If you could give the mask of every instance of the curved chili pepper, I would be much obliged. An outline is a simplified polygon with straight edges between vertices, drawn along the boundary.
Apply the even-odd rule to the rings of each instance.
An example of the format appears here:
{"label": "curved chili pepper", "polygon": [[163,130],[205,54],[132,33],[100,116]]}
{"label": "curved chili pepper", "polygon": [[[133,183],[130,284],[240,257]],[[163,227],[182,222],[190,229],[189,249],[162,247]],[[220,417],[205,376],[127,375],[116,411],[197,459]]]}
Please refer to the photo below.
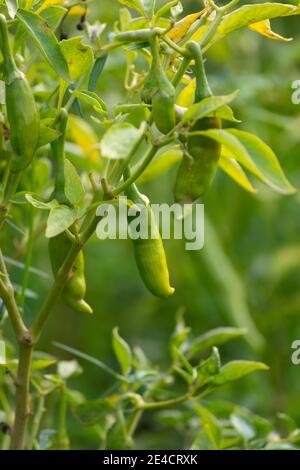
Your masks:
{"label": "curved chili pepper", "polygon": [[135,203],[142,207],[142,210],[147,210],[148,232],[148,238],[146,239],[139,238],[133,241],[134,253],[137,266],[141,277],[145,285],[152,294],[161,298],[165,298],[174,293],[175,289],[170,286],[169,275],[166,256],[160,234],[156,224],[155,218],[147,198],[139,192],[135,185],[132,185],[127,193],[128,197]]}

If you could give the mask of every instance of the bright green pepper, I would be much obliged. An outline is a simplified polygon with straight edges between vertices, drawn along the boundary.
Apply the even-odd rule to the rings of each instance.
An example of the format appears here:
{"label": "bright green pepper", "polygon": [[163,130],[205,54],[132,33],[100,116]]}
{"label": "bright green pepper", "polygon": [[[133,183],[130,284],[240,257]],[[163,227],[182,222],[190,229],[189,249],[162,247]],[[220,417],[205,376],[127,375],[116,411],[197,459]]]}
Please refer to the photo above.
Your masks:
{"label": "bright green pepper", "polygon": [[[182,203],[191,203],[205,194],[211,183],[215,175],[217,169],[221,151],[221,145],[216,141],[208,137],[195,135],[188,137],[185,143],[185,152],[177,173],[174,191],[175,201]],[[195,59],[196,81],[195,102],[198,102],[207,97],[211,96],[211,92],[207,80],[205,72],[200,48],[197,43],[190,43],[188,46]],[[201,131],[209,129],[217,129],[221,127],[221,119],[214,117],[209,117],[198,120],[189,131]]]}
{"label": "bright green pepper", "polygon": [[150,45],[152,53],[152,62],[149,74],[145,82],[142,94],[142,99],[147,103],[152,105],[152,116],[158,130],[164,134],[166,134],[174,128],[175,124],[175,90],[172,84],[169,80],[166,73],[163,68],[159,55],[159,45],[158,38],[156,37],[150,39]]}
{"label": "bright green pepper", "polygon": [[[174,293],[175,289],[170,286],[168,266],[162,240],[156,224],[155,218],[148,200],[144,195],[140,194],[135,185],[132,185],[127,193],[128,197],[136,204],[142,206],[141,211],[145,208],[147,212],[148,228],[148,232],[149,238],[145,239],[139,238],[133,241],[134,253],[137,266],[141,277],[145,285],[152,294],[161,298],[165,298]],[[152,239],[150,236],[152,233]]]}
{"label": "bright green pepper", "polygon": [[14,173],[24,170],[31,162],[37,148],[39,133],[39,116],[33,94],[25,76],[17,67],[13,57],[9,42],[7,24],[6,19],[4,15],[0,15],[0,27],[1,47],[3,58],[3,78],[5,82],[6,100],[7,116],[10,126],[10,136],[11,144],[15,154],[12,160],[11,169]]}
{"label": "bright green pepper", "polygon": [[65,141],[66,133],[68,118],[68,114],[66,110],[62,107],[58,120],[57,130],[62,134],[56,140],[51,143],[52,154],[54,158],[56,166],[55,182],[55,186],[54,191],[52,196],[61,204],[69,205],[70,204],[65,194]]}
{"label": "bright green pepper", "polygon": [[[75,260],[71,272],[63,290],[62,296],[66,303],[72,308],[77,311],[84,313],[92,314],[93,312],[90,306],[83,300],[86,292],[86,285],[84,273],[84,256],[82,251],[80,251]],[[62,233],[55,237],[49,239],[49,245],[50,259],[53,273],[55,276],[63,264],[69,252],[72,245],[71,241],[65,233]]]}

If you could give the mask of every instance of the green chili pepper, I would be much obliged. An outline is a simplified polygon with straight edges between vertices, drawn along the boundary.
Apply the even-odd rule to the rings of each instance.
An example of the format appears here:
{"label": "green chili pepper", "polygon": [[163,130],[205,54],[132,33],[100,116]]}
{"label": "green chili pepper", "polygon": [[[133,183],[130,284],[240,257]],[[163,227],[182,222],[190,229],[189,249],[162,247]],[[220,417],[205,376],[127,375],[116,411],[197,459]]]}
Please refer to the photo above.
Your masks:
{"label": "green chili pepper", "polygon": [[14,173],[24,170],[31,162],[36,151],[39,135],[39,116],[33,94],[25,76],[17,67],[13,57],[9,42],[7,24],[6,19],[4,15],[0,15],[0,27],[1,47],[3,58],[3,78],[5,82],[6,100],[7,116],[10,126],[10,136],[11,144],[15,154],[12,160],[11,169]]}
{"label": "green chili pepper", "polygon": [[[190,203],[203,196],[209,187],[215,175],[218,165],[222,145],[207,136],[188,136],[185,146],[186,151],[184,154],[183,159],[177,173],[174,191],[175,201],[182,203]],[[211,93],[206,76],[200,46],[196,43],[192,42],[187,45],[194,57],[195,63],[196,84],[195,99],[196,103],[207,97],[211,96]],[[207,117],[197,121],[190,130],[191,132],[204,130],[221,127],[221,119],[213,117]]]}
{"label": "green chili pepper", "polygon": [[159,55],[159,44],[158,39],[155,35],[150,41],[150,45],[152,53],[152,62],[149,74],[145,82],[142,94],[142,99],[147,103],[152,105],[152,116],[158,130],[164,134],[166,134],[172,130],[175,125],[175,90],[168,78],[166,73],[163,68]]}
{"label": "green chili pepper", "polygon": [[[86,292],[86,285],[84,273],[84,256],[82,251],[80,251],[75,260],[70,274],[62,293],[62,296],[66,303],[72,308],[77,311],[85,313],[92,314],[93,312],[90,306],[83,300]],[[72,245],[71,241],[65,233],[63,233],[50,239],[49,242],[50,259],[53,273],[55,276],[63,264],[69,252]]]}
{"label": "green chili pepper", "polygon": [[[145,285],[152,294],[161,298],[165,298],[174,293],[175,289],[170,286],[169,274],[165,252],[160,234],[156,224],[155,218],[146,196],[140,194],[135,185],[132,185],[127,193],[128,197],[143,210],[146,210],[148,225],[148,238],[146,239],[139,238],[133,241],[134,253],[137,266],[141,277]],[[131,216],[129,220],[133,220]]]}
{"label": "green chili pepper", "polygon": [[54,191],[52,196],[61,204],[69,205],[70,203],[67,198],[65,194],[65,141],[66,133],[68,118],[68,114],[66,110],[62,108],[59,115],[57,129],[61,134],[56,140],[51,143],[52,154],[55,160],[56,168],[55,182],[55,186]]}

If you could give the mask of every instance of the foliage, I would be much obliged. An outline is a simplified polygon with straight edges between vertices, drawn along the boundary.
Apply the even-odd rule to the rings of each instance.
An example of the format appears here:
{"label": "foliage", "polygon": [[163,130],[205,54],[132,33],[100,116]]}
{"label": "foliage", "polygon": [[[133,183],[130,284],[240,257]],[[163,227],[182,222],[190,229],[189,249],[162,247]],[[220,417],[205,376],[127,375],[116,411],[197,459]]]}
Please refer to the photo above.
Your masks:
{"label": "foliage", "polygon": [[[2,448],[55,449],[90,446],[118,449],[158,445],[155,438],[147,435],[147,426],[162,431],[167,446],[175,445],[166,437],[170,431],[184,437],[184,447],[190,449],[293,449],[299,446],[299,428],[280,405],[279,424],[261,417],[241,404],[234,404],[245,391],[245,401],[262,409],[263,398],[253,396],[251,377],[246,390],[236,383],[253,372],[268,369],[264,362],[271,364],[271,384],[280,396],[272,350],[266,348],[265,335],[276,347],[284,308],[293,314],[300,301],[290,293],[289,281],[297,264],[299,249],[295,240],[283,247],[277,243],[264,252],[256,254],[256,211],[267,211],[272,223],[287,206],[286,224],[297,207],[297,166],[281,164],[281,152],[293,155],[293,150],[279,140],[275,127],[297,139],[293,117],[279,113],[271,98],[263,97],[255,103],[253,96],[259,92],[264,70],[258,71],[250,83],[239,71],[245,61],[243,38],[256,33],[279,42],[278,47],[290,47],[287,35],[273,32],[269,19],[284,18],[285,24],[299,20],[300,6],[274,2],[239,6],[236,0],[219,7],[209,0],[200,11],[186,11],[179,1],[161,2],[136,0],[105,3],[104,11],[94,2],[62,0],[1,1],[1,11],[7,18],[11,46],[18,70],[26,76],[39,110],[39,135],[35,156],[30,166],[17,172],[11,171],[10,162],[19,157],[10,138],[13,125],[1,94],[1,211],[0,295],[2,300],[0,334],[5,339],[6,361],[0,348],[0,398],[2,430]],[[140,283],[128,289],[131,267],[118,258],[119,242],[92,242],[85,246],[94,233],[98,220],[95,209],[104,201],[117,202],[120,195],[129,193],[133,183],[144,186],[153,198],[172,200],[172,181],[179,162],[188,149],[187,140],[196,138],[217,142],[221,149],[217,176],[204,200],[208,211],[204,252],[178,257],[184,260],[180,274],[170,250],[170,274],[178,293],[166,301],[154,300],[143,293]],[[100,360],[65,344],[73,341],[74,328],[56,346],[53,356],[34,349],[43,331],[59,341],[64,328],[74,325],[87,336],[83,350],[99,349],[99,328],[104,339],[100,357],[111,357],[106,333],[117,323],[133,337],[148,324],[151,355],[129,345],[113,328],[112,345],[120,371]],[[77,288],[82,294],[68,303],[70,311],[62,303],[55,307],[62,290],[72,281],[83,246],[87,253],[86,277],[98,328],[81,326],[90,320],[74,315],[79,301],[84,303],[85,283],[82,258]],[[198,87],[194,77],[194,59],[186,46],[192,41],[198,43],[210,66],[221,70],[221,74],[211,88],[218,92],[195,103]],[[45,257],[47,242],[63,234],[70,246],[55,272],[50,289]],[[182,304],[189,306],[193,328],[187,328],[180,313],[169,343],[169,360],[157,356],[153,362],[147,356],[155,355],[156,341],[166,342],[174,311]],[[221,362],[218,346],[243,336],[262,361],[236,360],[235,347],[224,346],[225,356],[232,350],[234,357]],[[100,367],[101,391],[94,392],[93,381],[88,387],[89,400],[73,386],[73,382],[83,389],[90,365],[85,375],[74,356]],[[59,161],[53,150],[62,139],[59,123],[62,107],[68,111],[68,129],[61,156],[63,180],[58,178]],[[197,122],[210,118],[222,120],[223,128],[196,129]],[[97,256],[103,266],[94,266],[93,250],[100,245],[108,246]],[[218,309],[226,313],[230,326],[219,328]],[[207,332],[195,338],[191,331],[199,330],[199,311]],[[157,274],[148,281],[142,270],[148,265],[136,262],[147,288]],[[58,360],[57,347],[73,356],[72,360]],[[249,52],[253,60],[259,60],[261,51],[255,49],[256,37]],[[2,64],[1,91],[10,85]],[[54,190],[61,180],[65,200]],[[70,433],[69,421],[76,418],[76,433]],[[276,221],[276,237],[282,239],[281,223]],[[41,259],[40,270],[33,266],[37,251]],[[54,309],[61,311],[50,319],[50,330],[44,327]],[[231,34],[242,42],[232,50]],[[174,254],[182,251],[179,243],[173,240]],[[165,119],[171,119],[166,128],[160,117],[166,110]],[[102,288],[97,287],[99,268],[102,275]],[[266,285],[266,291],[260,291],[260,276]],[[111,271],[117,273],[114,282],[108,281]],[[31,281],[34,275],[40,276],[36,287]],[[243,356],[250,354],[241,340]],[[116,304],[116,292],[125,299]],[[239,265],[238,255],[245,252],[245,256]],[[172,314],[161,320],[165,309]],[[222,394],[230,393],[230,400],[224,400]],[[275,44],[270,56],[277,57]],[[229,77],[231,54],[233,74]],[[276,305],[275,319],[269,320]],[[257,314],[252,317],[248,303]],[[49,352],[48,342],[40,344]],[[258,316],[265,310],[265,321]]]}

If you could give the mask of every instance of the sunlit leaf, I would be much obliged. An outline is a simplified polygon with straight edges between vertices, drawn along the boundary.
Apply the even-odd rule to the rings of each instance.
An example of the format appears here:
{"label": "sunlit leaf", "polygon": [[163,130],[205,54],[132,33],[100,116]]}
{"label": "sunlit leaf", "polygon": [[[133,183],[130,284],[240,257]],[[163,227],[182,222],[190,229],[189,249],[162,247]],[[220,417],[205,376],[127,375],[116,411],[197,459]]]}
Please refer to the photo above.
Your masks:
{"label": "sunlit leaf", "polygon": [[28,34],[39,48],[45,58],[59,76],[66,81],[70,81],[68,65],[61,51],[59,44],[53,31],[47,23],[45,19],[35,13],[21,9],[19,9],[16,16],[25,28]]}
{"label": "sunlit leaf", "polygon": [[228,158],[222,155],[221,156],[219,163],[220,168],[231,178],[245,190],[251,193],[255,193],[256,189],[252,185],[246,174],[242,168],[237,161],[233,158]]}
{"label": "sunlit leaf", "polygon": [[100,143],[100,148],[102,156],[111,159],[126,159],[130,154],[133,150],[139,141],[144,132],[144,126],[142,126],[138,129],[131,124],[126,122],[122,123],[116,123],[111,126],[106,132],[103,137]]}
{"label": "sunlit leaf", "polygon": [[91,47],[87,45],[82,43],[82,36],[74,37],[61,41],[60,44],[61,50],[64,56],[69,68],[70,75],[72,80],[77,80],[83,76],[89,74],[92,68],[93,64],[93,52]]}
{"label": "sunlit leaf", "polygon": [[120,337],[119,333],[117,328],[114,328],[113,333],[113,347],[114,351],[119,363],[123,374],[125,375],[129,373],[131,369],[132,361],[132,355],[131,350],[129,346],[124,339]]}
{"label": "sunlit leaf", "polygon": [[248,28],[258,33],[271,39],[278,40],[282,42],[288,42],[292,40],[294,38],[286,38],[277,33],[273,32],[271,28],[270,22],[268,19],[249,25]]}
{"label": "sunlit leaf", "polygon": [[175,24],[175,26],[171,29],[169,33],[167,34],[169,38],[175,42],[177,42],[181,40],[186,34],[195,21],[199,19],[207,10],[207,8],[206,8],[198,12],[188,15]]}

